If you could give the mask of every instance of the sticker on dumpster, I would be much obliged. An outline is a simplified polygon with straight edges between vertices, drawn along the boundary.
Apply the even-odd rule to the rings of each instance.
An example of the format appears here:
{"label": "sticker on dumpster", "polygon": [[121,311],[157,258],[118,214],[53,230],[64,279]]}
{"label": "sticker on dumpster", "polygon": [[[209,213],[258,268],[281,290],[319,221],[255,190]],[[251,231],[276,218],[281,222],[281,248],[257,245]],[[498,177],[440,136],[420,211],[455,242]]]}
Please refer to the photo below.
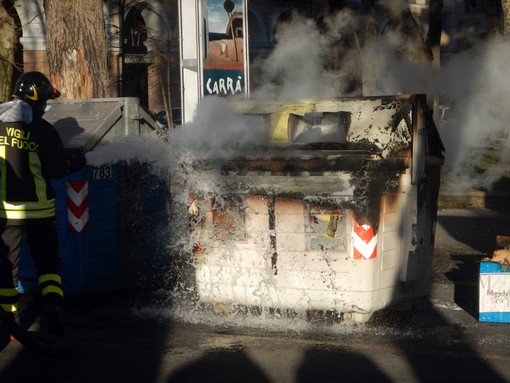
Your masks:
{"label": "sticker on dumpster", "polygon": [[372,259],[376,257],[377,253],[377,238],[371,225],[365,225],[354,224],[353,229],[352,237],[353,243],[353,259]]}
{"label": "sticker on dumpster", "polygon": [[71,180],[67,182],[67,204],[68,226],[69,231],[78,233],[86,231],[88,229],[89,215],[88,182],[83,180],[73,181]]}
{"label": "sticker on dumpster", "polygon": [[345,212],[339,207],[326,201],[305,201],[304,205],[305,211],[304,221],[305,239],[306,250],[311,251],[315,251],[320,250],[325,251],[330,250],[334,251],[347,252],[348,235],[346,229],[346,219]]}

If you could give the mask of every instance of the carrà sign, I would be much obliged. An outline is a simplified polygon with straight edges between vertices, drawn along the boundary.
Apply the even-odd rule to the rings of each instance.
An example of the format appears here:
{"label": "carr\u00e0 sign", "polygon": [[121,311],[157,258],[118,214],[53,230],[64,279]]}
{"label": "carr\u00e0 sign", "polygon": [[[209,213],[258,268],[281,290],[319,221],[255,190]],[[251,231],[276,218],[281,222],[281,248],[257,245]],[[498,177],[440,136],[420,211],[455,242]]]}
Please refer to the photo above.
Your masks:
{"label": "carr\u00e0 sign", "polygon": [[208,95],[232,95],[242,93],[244,92],[244,71],[214,70],[204,70],[205,92]]}

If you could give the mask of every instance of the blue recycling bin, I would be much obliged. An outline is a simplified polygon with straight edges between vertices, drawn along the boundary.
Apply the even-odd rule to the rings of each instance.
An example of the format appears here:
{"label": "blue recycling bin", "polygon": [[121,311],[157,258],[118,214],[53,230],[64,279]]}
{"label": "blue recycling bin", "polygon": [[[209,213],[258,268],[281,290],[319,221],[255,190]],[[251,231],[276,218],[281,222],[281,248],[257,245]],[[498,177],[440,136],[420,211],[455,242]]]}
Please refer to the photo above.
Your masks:
{"label": "blue recycling bin", "polygon": [[[161,270],[161,262],[165,261],[161,241],[154,240],[153,234],[166,225],[166,181],[158,178],[150,172],[150,165],[136,160],[120,159],[116,162],[97,166],[87,166],[83,169],[59,180],[52,182],[56,192],[56,223],[59,234],[62,282],[66,296],[76,296],[107,292],[132,287],[140,283],[144,283],[158,275],[153,270]],[[120,141],[123,137],[141,135],[159,129],[154,119],[140,106],[137,97],[51,101],[44,117],[54,125],[63,140],[66,150],[78,150],[85,153],[97,147]],[[22,244],[18,285],[20,293],[39,293],[35,266],[26,246]]]}
{"label": "blue recycling bin", "polygon": [[[59,236],[62,282],[66,295],[82,295],[119,289],[121,267],[120,258],[121,239],[120,226],[119,165],[110,165],[99,168],[87,167],[62,179],[52,182],[56,192],[56,224]],[[20,258],[19,289],[20,293],[34,293],[39,291],[35,266],[25,245],[23,245]]]}

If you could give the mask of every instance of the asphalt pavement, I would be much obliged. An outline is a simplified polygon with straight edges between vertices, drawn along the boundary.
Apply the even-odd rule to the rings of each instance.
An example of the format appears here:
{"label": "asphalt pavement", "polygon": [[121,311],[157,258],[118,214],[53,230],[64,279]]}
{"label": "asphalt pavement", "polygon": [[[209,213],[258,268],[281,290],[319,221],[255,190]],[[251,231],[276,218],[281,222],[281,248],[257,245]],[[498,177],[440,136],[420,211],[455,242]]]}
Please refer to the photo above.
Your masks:
{"label": "asphalt pavement", "polygon": [[[69,347],[60,355],[47,355],[29,350],[15,340],[1,342],[0,361],[0,382],[76,383],[83,382],[320,382],[510,382],[510,324],[478,322],[478,263],[494,250],[496,235],[510,235],[510,210],[472,207],[464,208],[441,206],[438,212],[431,284],[429,297],[391,307],[375,314],[366,325],[347,325],[328,315],[317,317],[297,317],[275,312],[218,314],[193,305],[179,306],[166,291],[137,292],[131,291],[68,299],[66,309]],[[27,295],[22,298],[22,325],[34,332],[44,327],[44,320],[38,316],[39,302],[37,297]]]}

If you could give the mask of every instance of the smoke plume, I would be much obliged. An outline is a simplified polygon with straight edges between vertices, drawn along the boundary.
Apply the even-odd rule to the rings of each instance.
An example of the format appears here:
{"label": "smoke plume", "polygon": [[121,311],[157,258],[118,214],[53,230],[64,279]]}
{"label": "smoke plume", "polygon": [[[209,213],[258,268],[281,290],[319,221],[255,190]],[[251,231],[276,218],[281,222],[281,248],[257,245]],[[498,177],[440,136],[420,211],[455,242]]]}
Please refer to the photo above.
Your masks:
{"label": "smoke plume", "polygon": [[[452,58],[443,61],[439,69],[433,69],[432,65],[422,62],[411,62],[401,55],[399,49],[405,44],[409,51],[409,40],[395,31],[380,36],[376,44],[369,49],[363,46],[359,25],[360,19],[347,10],[338,13],[327,29],[320,29],[314,21],[295,13],[289,22],[282,24],[276,37],[278,43],[268,57],[257,62],[254,72],[261,76],[259,86],[251,93],[254,98],[282,100],[300,100],[361,95],[365,96],[416,93],[427,94],[431,109],[436,102],[435,120],[446,149],[446,167],[448,177],[452,179],[451,186],[458,193],[472,188],[490,190],[493,184],[503,176],[508,163],[508,133],[507,122],[510,116],[510,109],[507,105],[510,95],[509,77],[510,42],[497,38],[481,41],[466,52],[454,54]],[[330,55],[341,58],[341,65],[331,66]],[[341,43],[344,38],[356,39],[357,45]],[[356,93],[352,89],[353,82],[359,85]],[[371,87],[361,87],[370,80]],[[423,42],[417,42],[416,51]],[[492,157],[487,161],[488,152]]]}
{"label": "smoke plume", "polygon": [[477,46],[472,50],[459,55],[443,65],[436,81],[436,89],[440,99],[449,108],[439,125],[447,151],[447,169],[455,180],[456,187],[490,190],[493,184],[503,176],[508,163],[508,133],[507,122],[510,118],[510,110],[507,103],[510,98],[509,76],[510,42],[498,39],[493,39]]}
{"label": "smoke plume", "polygon": [[[443,59],[439,70],[428,63],[411,61],[402,56],[400,48],[405,45],[407,50],[412,50],[409,40],[394,30],[385,33],[372,44],[364,45],[362,18],[348,10],[342,10],[325,26],[296,13],[289,20],[279,26],[275,37],[277,44],[268,56],[259,59],[250,67],[252,80],[250,98],[266,100],[287,101],[351,96],[392,95],[406,93],[427,93],[430,107],[434,108],[435,120],[446,149],[446,177],[455,180],[450,184],[461,192],[472,188],[489,190],[504,174],[508,158],[507,122],[510,118],[510,109],[507,105],[510,95],[509,77],[510,43],[501,39],[484,40],[468,51],[451,55],[451,59]],[[164,150],[166,156],[174,157],[184,146],[192,151],[192,155],[220,155],[228,151],[244,151],[252,146],[263,144],[267,138],[263,122],[258,118],[249,118],[231,113],[230,99],[208,96],[201,100],[195,120],[171,133],[171,147]],[[159,155],[153,150],[144,151],[127,140],[124,156],[148,158]],[[161,158],[151,159],[156,163],[164,163],[170,160]],[[113,156],[112,152],[104,151],[106,157]],[[487,153],[492,155],[487,162]]]}

